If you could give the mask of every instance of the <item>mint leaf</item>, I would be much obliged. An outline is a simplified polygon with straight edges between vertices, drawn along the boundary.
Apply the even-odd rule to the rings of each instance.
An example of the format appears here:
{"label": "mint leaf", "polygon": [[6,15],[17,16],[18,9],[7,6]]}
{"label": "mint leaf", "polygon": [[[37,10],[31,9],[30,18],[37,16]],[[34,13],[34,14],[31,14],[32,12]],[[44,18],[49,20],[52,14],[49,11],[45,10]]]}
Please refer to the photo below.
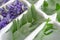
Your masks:
{"label": "mint leaf", "polygon": [[48,1],[44,1],[43,5],[41,7],[42,11],[44,11],[47,15],[51,15],[55,13],[56,9],[55,11],[56,7],[56,4],[54,0],[46,0]]}
{"label": "mint leaf", "polygon": [[56,18],[59,23],[60,21],[60,10],[58,11],[57,12],[57,17]]}
{"label": "mint leaf", "polygon": [[57,2],[56,7],[56,11],[60,10],[60,6]]}
{"label": "mint leaf", "polygon": [[38,34],[34,39],[35,40],[43,40],[45,36],[51,35],[54,31],[55,30],[53,26],[53,24],[47,22],[49,22],[49,18],[46,22],[45,26]]}
{"label": "mint leaf", "polygon": [[44,1],[43,6],[44,7],[48,7],[48,5],[47,1]]}
{"label": "mint leaf", "polygon": [[[45,29],[44,29],[44,34],[47,35],[51,34],[54,31],[50,29],[53,29],[53,24],[47,24]],[[49,30],[51,30],[50,32]],[[49,31],[49,32],[48,31]]]}

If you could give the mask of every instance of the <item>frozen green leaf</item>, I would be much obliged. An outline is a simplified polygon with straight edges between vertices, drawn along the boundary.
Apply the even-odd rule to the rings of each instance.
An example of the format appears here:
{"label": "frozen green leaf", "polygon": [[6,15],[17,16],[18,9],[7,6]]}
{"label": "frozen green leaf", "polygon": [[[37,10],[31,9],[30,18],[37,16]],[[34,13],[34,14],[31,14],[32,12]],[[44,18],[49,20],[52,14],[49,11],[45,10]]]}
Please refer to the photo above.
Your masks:
{"label": "frozen green leaf", "polygon": [[54,30],[53,24],[47,22],[49,22],[49,19],[48,19],[44,27],[38,34],[34,39],[35,40],[43,40],[45,36],[47,36],[53,33],[55,29]]}
{"label": "frozen green leaf", "polygon": [[55,0],[47,0],[49,7],[49,8],[54,9],[56,8],[56,4]]}
{"label": "frozen green leaf", "polygon": [[36,10],[33,4],[32,3],[31,10],[32,16],[35,21],[39,20],[43,18],[42,15],[39,14]]}
{"label": "frozen green leaf", "polygon": [[17,21],[15,20],[14,19],[13,24],[10,30],[12,31],[13,34],[17,29]]}
{"label": "frozen green leaf", "polygon": [[60,21],[60,10],[58,11],[57,12],[57,17],[56,18],[59,23]]}
{"label": "frozen green leaf", "polygon": [[31,23],[32,21],[33,23],[32,12],[31,14],[31,9],[28,9],[28,11],[26,15],[27,15],[27,21]]}
{"label": "frozen green leaf", "polygon": [[17,39],[21,40],[25,40],[23,39],[30,33],[29,28],[29,26],[32,24],[28,23],[24,25],[14,33],[14,38],[17,40]]}
{"label": "frozen green leaf", "polygon": [[60,10],[60,6],[57,2],[56,7],[56,11]]}
{"label": "frozen green leaf", "polygon": [[44,7],[48,7],[48,5],[47,1],[44,1],[43,6]]}
{"label": "frozen green leaf", "polygon": [[42,11],[44,11],[47,15],[51,15],[55,13],[56,9],[55,11],[56,7],[56,4],[54,0],[46,0],[48,1],[44,1],[43,5],[41,7]]}
{"label": "frozen green leaf", "polygon": [[[47,35],[51,34],[53,32],[52,28],[53,30],[53,24],[47,24],[45,29],[44,30],[44,34]],[[49,32],[48,33],[48,31],[49,31]]]}
{"label": "frozen green leaf", "polygon": [[21,25],[21,23],[19,19],[17,19],[17,29],[19,29]]}
{"label": "frozen green leaf", "polygon": [[27,18],[26,14],[24,14],[21,20],[21,24],[23,25],[27,23]]}

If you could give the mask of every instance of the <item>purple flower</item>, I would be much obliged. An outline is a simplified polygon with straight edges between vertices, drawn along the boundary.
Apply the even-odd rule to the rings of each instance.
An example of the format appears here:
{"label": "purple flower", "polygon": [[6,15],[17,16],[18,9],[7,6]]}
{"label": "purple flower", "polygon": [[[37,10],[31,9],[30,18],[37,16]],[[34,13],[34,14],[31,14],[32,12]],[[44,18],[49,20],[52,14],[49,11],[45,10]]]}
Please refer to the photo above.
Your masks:
{"label": "purple flower", "polygon": [[10,22],[10,16],[8,14],[7,17],[4,18],[0,23],[0,29],[1,29],[5,26]]}
{"label": "purple flower", "polygon": [[[6,5],[6,9],[2,8],[1,7],[0,12],[3,17],[3,18],[0,22],[0,29],[4,28],[5,26],[18,16],[24,12],[27,8],[27,6],[23,3],[17,0],[15,1],[9,5]],[[6,11],[7,10],[9,11]]]}
{"label": "purple flower", "polygon": [[4,8],[0,8],[0,15],[3,15],[1,16],[6,17],[7,15],[6,10]]}

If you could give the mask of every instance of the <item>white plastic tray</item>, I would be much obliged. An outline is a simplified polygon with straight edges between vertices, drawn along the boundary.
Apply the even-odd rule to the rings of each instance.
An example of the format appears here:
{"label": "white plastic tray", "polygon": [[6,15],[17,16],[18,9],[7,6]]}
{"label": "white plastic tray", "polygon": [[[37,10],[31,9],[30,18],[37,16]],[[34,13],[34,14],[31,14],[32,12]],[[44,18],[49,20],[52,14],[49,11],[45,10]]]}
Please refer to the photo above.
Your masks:
{"label": "white plastic tray", "polygon": [[[56,20],[56,16],[57,14],[56,13],[52,15],[48,15],[45,13],[40,9],[42,4],[43,4],[44,0],[40,0],[34,4],[36,9],[40,14],[41,15],[46,19],[50,18],[52,23],[58,26],[60,26],[60,23]],[[43,23],[38,27],[29,35],[24,39],[26,40],[33,40],[35,36],[39,33],[44,26],[45,24],[45,22]],[[0,40],[3,40],[1,38],[3,38],[2,35],[11,27],[12,23],[13,22],[10,23],[5,27],[1,30],[0,29]],[[14,2],[14,0],[10,0],[10,1],[0,7],[1,8],[13,2]],[[31,4],[26,0],[21,0],[24,2],[29,6],[27,7],[31,7]],[[16,18],[17,19],[21,19],[21,18],[23,14],[27,13],[28,10],[26,10],[26,11]]]}

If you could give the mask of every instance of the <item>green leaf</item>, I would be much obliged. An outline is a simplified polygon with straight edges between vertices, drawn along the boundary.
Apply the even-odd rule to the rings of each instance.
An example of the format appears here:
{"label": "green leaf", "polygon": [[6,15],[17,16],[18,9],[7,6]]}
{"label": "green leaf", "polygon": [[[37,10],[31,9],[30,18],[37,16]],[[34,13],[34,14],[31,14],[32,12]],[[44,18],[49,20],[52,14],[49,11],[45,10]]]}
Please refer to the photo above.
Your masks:
{"label": "green leaf", "polygon": [[13,22],[13,24],[10,30],[12,31],[13,34],[17,29],[17,23],[15,19]]}
{"label": "green leaf", "polygon": [[[53,29],[53,24],[47,24],[45,29],[44,30],[44,34],[47,35],[51,34],[51,33],[54,31],[50,29]],[[46,33],[47,31],[48,33]],[[49,31],[50,32],[48,32],[48,31]]]}
{"label": "green leaf", "polygon": [[38,21],[34,21],[36,22],[32,22],[29,29],[32,33],[33,29],[34,31],[35,29],[36,28],[42,23]]}
{"label": "green leaf", "polygon": [[21,25],[21,23],[19,19],[17,19],[17,29],[19,29]]}
{"label": "green leaf", "polygon": [[60,6],[57,2],[56,7],[56,11],[60,10]]}
{"label": "green leaf", "polygon": [[60,21],[60,10],[58,11],[57,12],[57,17],[56,18],[59,23]]}
{"label": "green leaf", "polygon": [[46,24],[44,28],[42,29],[44,34],[47,35],[51,34],[53,31],[53,30],[51,32],[51,29],[54,29],[53,26],[53,24],[47,22],[51,21],[49,19],[48,17],[48,21],[47,19]]}
{"label": "green leaf", "polygon": [[26,14],[24,14],[21,20],[21,26],[27,23],[27,18]]}
{"label": "green leaf", "polygon": [[56,8],[56,4],[55,0],[47,0],[49,7],[49,8],[54,9]]}
{"label": "green leaf", "polygon": [[31,9],[28,9],[28,11],[26,15],[27,15],[27,21],[31,23],[33,20],[32,16]]}
{"label": "green leaf", "polygon": [[39,14],[36,10],[33,4],[32,3],[31,10],[32,16],[35,21],[39,20],[43,18],[42,15]]}
{"label": "green leaf", "polygon": [[47,36],[53,33],[54,31],[54,29],[53,24],[47,22],[49,22],[49,18],[46,22],[45,26],[44,27],[38,34],[34,39],[35,40],[43,40],[45,36]]}
{"label": "green leaf", "polygon": [[44,1],[43,6],[44,7],[48,7],[48,5],[47,1]]}
{"label": "green leaf", "polygon": [[18,40],[24,40],[25,37],[30,33],[29,28],[29,26],[32,24],[28,23],[24,25],[18,30],[14,33],[14,37],[16,40],[20,39]]}
{"label": "green leaf", "polygon": [[43,5],[41,7],[42,11],[44,11],[47,15],[51,15],[55,13],[56,9],[55,11],[56,7],[56,4],[54,0],[46,0],[48,1],[44,1]]}

